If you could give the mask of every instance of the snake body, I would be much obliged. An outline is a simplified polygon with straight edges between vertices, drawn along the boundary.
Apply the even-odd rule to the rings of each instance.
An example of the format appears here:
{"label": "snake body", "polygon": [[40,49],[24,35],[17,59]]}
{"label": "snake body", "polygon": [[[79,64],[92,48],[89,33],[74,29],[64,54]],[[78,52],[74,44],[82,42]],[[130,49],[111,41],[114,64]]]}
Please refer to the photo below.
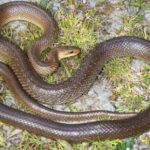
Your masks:
{"label": "snake body", "polygon": [[[51,64],[45,63],[37,59],[42,52],[42,50],[43,50],[51,46],[54,40],[58,29],[57,26],[51,16],[50,16],[45,12],[32,4],[32,6],[30,3],[26,2],[9,2],[11,3],[7,3],[0,6],[0,14],[1,18],[0,19],[0,27],[1,27],[9,22],[17,20],[25,20],[34,24],[41,28],[43,31],[43,36],[32,44],[32,52],[30,49],[28,52],[29,59],[31,60],[32,64],[37,72],[41,74],[46,74],[49,72],[51,72],[51,68],[54,68],[48,66]],[[57,64],[53,62],[53,64],[56,68]],[[31,11],[32,9],[32,13]]]}
{"label": "snake body", "polygon": [[[66,102],[71,99],[73,100],[79,97],[89,89],[94,81],[96,77],[101,70],[104,64],[108,61],[113,58],[126,56],[130,56],[142,59],[146,61],[150,61],[150,42],[141,38],[124,36],[111,39],[99,44],[93,49],[90,52],[84,59],[81,64],[78,70],[74,74],[73,76],[66,81],[55,85],[50,85],[44,82],[37,74],[31,66],[26,56],[16,47],[0,37],[0,61],[9,65],[12,69],[24,90],[33,98],[45,103],[52,104],[57,103],[61,103]],[[146,131],[150,129],[150,108],[148,108],[144,111],[138,114],[126,119],[120,120],[110,120],[91,122],[93,123],[75,124],[77,125],[59,123],[47,120],[40,117],[25,113],[6,106],[0,103],[0,119],[5,122],[28,130],[34,133],[48,137],[56,138],[74,141],[79,141],[100,139],[102,140],[106,139],[123,138],[136,135]],[[11,3],[8,3],[0,6],[0,27],[6,23],[12,20],[16,20],[15,16],[17,15],[19,11],[24,18],[22,18],[38,25],[46,31],[50,31],[46,26],[47,22],[44,21],[45,19],[41,22],[35,17],[38,21],[38,23],[30,20],[31,18],[27,19],[24,16],[29,16],[29,14],[35,14],[36,10],[36,16],[42,16],[43,12],[37,7],[29,3],[23,2],[15,2]],[[48,44],[47,36],[43,36],[42,38],[33,44],[32,49],[38,45],[41,49],[46,48]],[[51,29],[50,33],[55,31],[54,27],[51,23]],[[45,18],[48,20],[49,15]],[[42,46],[46,43],[46,47]],[[1,65],[1,68],[6,68]],[[31,58],[30,61],[34,61]],[[36,57],[35,60],[38,61]]]}
{"label": "snake body", "polygon": [[101,111],[95,110],[97,111],[81,112],[67,112],[55,110],[49,108],[44,106],[39,103],[38,103],[33,99],[30,98],[24,90],[22,90],[22,88],[14,74],[13,74],[11,69],[7,66],[1,63],[0,64],[0,75],[3,77],[7,84],[10,90],[11,90],[15,97],[18,101],[21,104],[29,110],[42,117],[46,119],[60,121],[66,122],[85,121],[89,120],[91,121],[96,119],[97,117],[100,121],[101,117],[103,120],[103,118],[116,119],[121,119],[131,117],[136,115],[136,113],[122,113],[107,111]]}

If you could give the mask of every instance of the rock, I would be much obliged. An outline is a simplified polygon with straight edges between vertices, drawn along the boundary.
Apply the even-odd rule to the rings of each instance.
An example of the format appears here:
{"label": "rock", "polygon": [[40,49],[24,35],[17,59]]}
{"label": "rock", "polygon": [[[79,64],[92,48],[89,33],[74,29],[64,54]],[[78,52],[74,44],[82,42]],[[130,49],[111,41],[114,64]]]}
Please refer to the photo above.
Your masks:
{"label": "rock", "polygon": [[110,0],[108,1],[112,4],[116,4],[122,2],[124,0]]}
{"label": "rock", "polygon": [[150,10],[145,10],[145,19],[150,25]]}
{"label": "rock", "polygon": [[140,72],[144,66],[145,65],[144,61],[141,60],[133,59],[131,66],[132,70],[135,72]]}

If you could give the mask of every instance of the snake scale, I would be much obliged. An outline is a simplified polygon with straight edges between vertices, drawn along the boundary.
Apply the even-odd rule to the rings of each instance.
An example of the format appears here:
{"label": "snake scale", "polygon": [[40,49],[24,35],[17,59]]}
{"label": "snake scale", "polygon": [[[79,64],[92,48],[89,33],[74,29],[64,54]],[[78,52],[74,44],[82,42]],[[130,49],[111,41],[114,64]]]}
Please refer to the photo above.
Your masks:
{"label": "snake scale", "polygon": [[[52,19],[41,9],[31,3],[23,2],[12,2],[0,5],[0,27],[9,22],[15,20],[26,20],[38,26],[44,30],[43,36],[38,40],[34,42],[31,49],[34,51],[29,50],[29,60],[27,58],[20,50],[2,37],[0,37],[0,61],[8,65],[12,69],[16,76],[14,76],[9,68],[2,64],[0,64],[0,72],[4,77],[9,85],[13,88],[14,84],[18,85],[19,80],[19,86],[12,92],[17,93],[20,83],[22,87],[27,93],[23,92],[25,99],[29,99],[28,95],[34,99],[49,104],[62,103],[76,99],[85,93],[90,88],[96,77],[101,70],[104,64],[111,59],[118,57],[129,56],[138,58],[150,62],[150,42],[141,38],[124,36],[111,39],[101,43],[96,46],[90,52],[83,60],[79,68],[72,77],[65,81],[54,85],[50,85],[46,83],[41,79],[30,65],[29,61],[36,61],[31,65],[36,66],[41,65],[45,67],[48,67],[37,59],[40,54],[41,54],[42,50],[50,46],[53,41],[53,37],[48,35],[47,32],[51,35],[55,35],[56,29]],[[78,142],[88,140],[100,140],[120,138],[124,138],[142,133],[150,129],[150,107],[136,115],[131,114],[131,117],[123,119],[97,121],[91,122],[74,124],[60,123],[45,119],[40,116],[30,114],[8,107],[1,103],[0,106],[0,120],[4,122],[40,135],[50,138],[58,138]],[[33,101],[34,105],[38,110],[40,106]],[[43,105],[42,111],[47,111]],[[34,50],[39,49],[37,54]],[[22,96],[18,94],[20,99]],[[26,100],[27,103],[31,101]]]}

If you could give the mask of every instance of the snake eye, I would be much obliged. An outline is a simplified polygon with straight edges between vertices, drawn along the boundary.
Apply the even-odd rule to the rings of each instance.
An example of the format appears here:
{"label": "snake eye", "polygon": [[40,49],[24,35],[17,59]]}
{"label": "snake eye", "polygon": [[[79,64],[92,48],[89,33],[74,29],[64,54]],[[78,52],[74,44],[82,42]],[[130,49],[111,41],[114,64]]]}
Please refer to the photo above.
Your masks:
{"label": "snake eye", "polygon": [[68,52],[71,54],[72,54],[75,52],[73,51]]}

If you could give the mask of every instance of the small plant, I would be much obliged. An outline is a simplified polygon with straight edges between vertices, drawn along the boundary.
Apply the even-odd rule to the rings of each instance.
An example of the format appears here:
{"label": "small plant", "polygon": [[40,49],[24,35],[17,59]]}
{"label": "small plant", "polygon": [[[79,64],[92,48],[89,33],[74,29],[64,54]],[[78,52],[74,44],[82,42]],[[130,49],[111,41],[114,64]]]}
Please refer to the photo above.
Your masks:
{"label": "small plant", "polygon": [[128,147],[128,149],[132,149],[135,142],[134,143],[134,139],[128,139],[130,140],[126,140],[118,144],[116,147],[117,150],[126,150]]}

